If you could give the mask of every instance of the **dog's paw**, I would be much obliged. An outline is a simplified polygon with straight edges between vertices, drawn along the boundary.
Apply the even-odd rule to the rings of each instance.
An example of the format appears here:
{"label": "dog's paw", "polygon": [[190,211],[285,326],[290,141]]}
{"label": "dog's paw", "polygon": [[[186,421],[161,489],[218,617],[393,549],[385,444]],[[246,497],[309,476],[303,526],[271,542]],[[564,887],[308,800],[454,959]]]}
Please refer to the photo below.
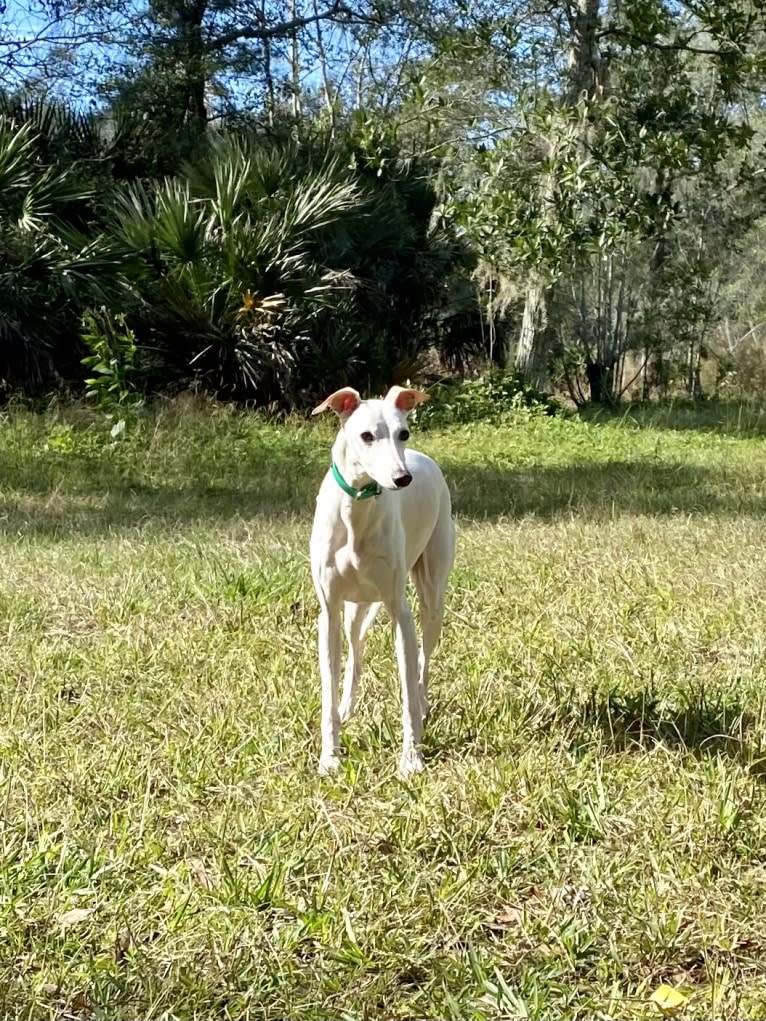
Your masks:
{"label": "dog's paw", "polygon": [[328,755],[322,755],[319,762],[318,770],[319,776],[331,776],[338,772],[340,765],[340,759],[335,753]]}
{"label": "dog's paw", "polygon": [[422,756],[415,748],[404,751],[400,760],[399,768],[399,772],[402,777],[407,777],[423,771],[424,767]]}

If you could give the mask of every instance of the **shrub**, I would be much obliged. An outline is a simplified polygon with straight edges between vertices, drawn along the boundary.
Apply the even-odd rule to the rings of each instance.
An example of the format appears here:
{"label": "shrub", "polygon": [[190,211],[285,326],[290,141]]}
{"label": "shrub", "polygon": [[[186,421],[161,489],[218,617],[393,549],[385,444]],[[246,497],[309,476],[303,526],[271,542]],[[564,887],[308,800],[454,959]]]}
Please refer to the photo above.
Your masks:
{"label": "shrub", "polygon": [[97,407],[112,421],[111,435],[114,440],[123,434],[129,421],[133,418],[143,405],[143,398],[136,393],[133,381],[136,370],[136,344],[134,335],[127,325],[124,315],[113,315],[105,307],[89,311],[83,317],[83,342],[91,353],[82,359],[82,364],[94,374],[85,380],[87,388],[86,397],[94,399]]}
{"label": "shrub", "polygon": [[553,415],[560,407],[553,398],[521,380],[514,372],[494,372],[474,380],[448,382],[439,384],[429,389],[431,400],[418,410],[418,424],[422,427],[442,426],[475,422],[499,422],[510,416],[527,415]]}

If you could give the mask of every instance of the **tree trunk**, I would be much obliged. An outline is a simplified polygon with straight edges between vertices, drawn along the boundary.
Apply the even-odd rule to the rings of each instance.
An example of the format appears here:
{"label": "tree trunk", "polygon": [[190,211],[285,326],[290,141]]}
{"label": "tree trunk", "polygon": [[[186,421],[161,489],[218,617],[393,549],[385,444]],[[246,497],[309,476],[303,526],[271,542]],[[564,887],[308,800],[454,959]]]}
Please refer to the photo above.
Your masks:
{"label": "tree trunk", "polygon": [[547,288],[541,278],[533,277],[528,286],[524,308],[520,333],[516,352],[515,365],[516,372],[526,381],[537,387],[542,389],[546,382],[545,360],[546,354],[540,341],[545,335],[545,328],[547,324]]}
{"label": "tree trunk", "polygon": [[696,344],[694,340],[690,340],[688,350],[687,373],[687,392],[690,397],[694,398],[702,396],[700,369],[701,354],[699,345]]}
{"label": "tree trunk", "polygon": [[[276,104],[276,100],[272,67],[272,60],[271,39],[266,35],[262,41],[263,68],[265,91],[266,98],[265,103],[267,110],[267,119],[269,127],[273,127]],[[261,0],[261,19],[264,24],[266,23],[266,13],[265,0]]]}
{"label": "tree trunk", "polygon": [[569,9],[570,40],[568,51],[567,85],[565,103],[571,107],[575,107],[583,93],[590,99],[596,98],[603,91],[600,56],[598,48],[598,32],[600,21],[600,0],[575,0]]}
{"label": "tree trunk", "polygon": [[613,371],[615,367],[597,362],[586,362],[586,372],[590,394],[590,400],[592,404],[606,405],[614,403]]}
{"label": "tree trunk", "polygon": [[322,81],[325,106],[329,117],[331,138],[335,137],[336,118],[335,103],[328,65],[328,60],[324,40],[318,6],[318,0],[313,0],[313,10],[316,18],[315,27],[316,42]]}
{"label": "tree trunk", "polygon": [[[301,113],[300,92],[300,74],[297,31],[294,28],[291,32],[291,56],[290,60],[291,74],[291,96],[292,116],[297,121]],[[294,22],[297,18],[297,0],[291,0],[290,9],[290,17]]]}
{"label": "tree trunk", "polygon": [[184,111],[185,126],[195,136],[203,136],[207,129],[207,109],[205,99],[207,80],[206,50],[202,32],[202,25],[207,6],[207,0],[182,0],[177,4],[176,13],[178,18],[180,51],[183,63]]}
{"label": "tree trunk", "polygon": [[[563,110],[571,110],[576,107],[583,93],[592,98],[603,93],[598,46],[598,34],[601,0],[573,0],[567,12],[570,28],[568,68],[564,95],[560,104]],[[538,279],[532,279],[527,289],[516,358],[516,368],[523,378],[542,388],[547,381],[545,368],[549,353],[546,349],[546,327],[548,319],[549,287],[545,287]],[[554,171],[546,175],[542,190],[543,219],[551,231],[556,222],[555,199],[557,183]],[[582,142],[585,143],[588,130],[588,118],[583,118],[581,128]],[[551,147],[555,151],[555,141]]]}

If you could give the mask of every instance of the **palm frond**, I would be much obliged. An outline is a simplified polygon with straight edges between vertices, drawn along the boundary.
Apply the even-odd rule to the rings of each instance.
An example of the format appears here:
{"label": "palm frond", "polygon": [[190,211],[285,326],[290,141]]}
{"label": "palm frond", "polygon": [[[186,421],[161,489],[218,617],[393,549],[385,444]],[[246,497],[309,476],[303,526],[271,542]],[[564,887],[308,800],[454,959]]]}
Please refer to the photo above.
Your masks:
{"label": "palm frond", "polygon": [[34,159],[33,147],[34,133],[29,124],[14,128],[12,124],[4,118],[0,117],[0,203],[7,209],[9,197],[27,189],[31,184]]}

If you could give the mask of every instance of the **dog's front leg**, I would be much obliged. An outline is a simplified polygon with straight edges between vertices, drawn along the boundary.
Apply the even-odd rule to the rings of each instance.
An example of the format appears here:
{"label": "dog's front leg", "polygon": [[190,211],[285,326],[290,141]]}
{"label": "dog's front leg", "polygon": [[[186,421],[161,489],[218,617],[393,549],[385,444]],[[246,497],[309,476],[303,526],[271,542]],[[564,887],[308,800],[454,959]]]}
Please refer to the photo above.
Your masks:
{"label": "dog's front leg", "polygon": [[422,734],[422,711],[419,690],[418,663],[418,642],[413,616],[404,597],[400,604],[392,613],[394,620],[396,653],[401,682],[402,708],[403,746],[399,769],[403,777],[423,770],[423,761],[418,747]]}
{"label": "dog's front leg", "polygon": [[339,766],[339,736],[340,722],[338,708],[338,692],[340,668],[341,634],[340,607],[324,600],[318,623],[318,638],[321,684],[322,691],[321,752],[319,763],[319,774],[325,775],[335,772]]}

